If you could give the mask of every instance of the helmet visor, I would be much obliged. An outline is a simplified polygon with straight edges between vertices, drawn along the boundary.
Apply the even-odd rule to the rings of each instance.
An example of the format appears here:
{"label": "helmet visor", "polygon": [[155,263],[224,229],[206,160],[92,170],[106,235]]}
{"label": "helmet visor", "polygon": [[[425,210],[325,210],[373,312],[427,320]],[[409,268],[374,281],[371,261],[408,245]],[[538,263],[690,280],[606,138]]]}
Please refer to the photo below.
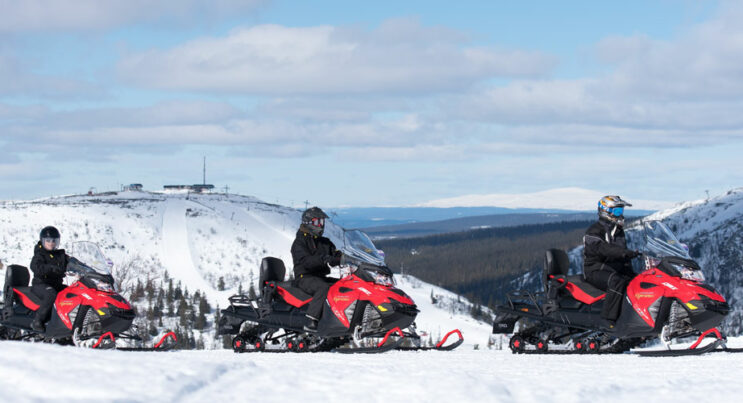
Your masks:
{"label": "helmet visor", "polygon": [[313,226],[321,228],[324,228],[325,223],[325,219],[323,218],[312,218],[310,223]]}
{"label": "helmet visor", "polygon": [[42,244],[46,249],[51,250],[55,249],[59,246],[60,240],[61,239],[57,238],[46,237],[41,239],[42,243]]}
{"label": "helmet visor", "polygon": [[624,207],[613,207],[615,208],[610,209],[610,213],[614,216],[616,217],[620,217],[622,216],[624,211]]}

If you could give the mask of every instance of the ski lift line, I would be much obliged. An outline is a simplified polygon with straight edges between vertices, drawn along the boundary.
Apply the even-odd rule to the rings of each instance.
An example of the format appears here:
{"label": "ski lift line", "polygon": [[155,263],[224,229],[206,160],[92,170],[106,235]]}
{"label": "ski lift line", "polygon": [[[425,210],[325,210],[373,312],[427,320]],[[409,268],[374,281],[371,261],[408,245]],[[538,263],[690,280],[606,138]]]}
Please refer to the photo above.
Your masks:
{"label": "ski lift line", "polygon": [[194,264],[188,236],[188,232],[185,214],[190,201],[173,199],[168,201],[162,217],[162,235],[161,254],[162,262],[172,276],[179,278],[196,289],[200,289],[207,294],[211,302],[215,303],[229,296],[230,291],[218,291],[202,277]]}

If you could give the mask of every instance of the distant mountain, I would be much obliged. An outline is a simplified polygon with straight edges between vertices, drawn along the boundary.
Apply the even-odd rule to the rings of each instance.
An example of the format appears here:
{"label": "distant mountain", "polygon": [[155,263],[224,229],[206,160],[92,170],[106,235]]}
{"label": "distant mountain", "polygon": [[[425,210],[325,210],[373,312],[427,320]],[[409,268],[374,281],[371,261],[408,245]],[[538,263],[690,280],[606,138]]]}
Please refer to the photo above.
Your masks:
{"label": "distant mountain", "polygon": [[[418,207],[437,207],[441,208],[458,207],[477,207],[490,206],[503,208],[526,209],[549,209],[573,211],[595,211],[597,201],[602,197],[610,193],[571,187],[569,188],[560,188],[531,193],[513,194],[500,194],[468,195],[431,201],[419,204]],[[628,195],[621,195],[633,204],[633,210],[649,210],[654,211],[671,207],[675,204],[671,202],[634,199]]]}
{"label": "distant mountain", "polygon": [[[564,214],[569,215],[590,212],[594,214],[597,206],[593,205],[584,211],[570,210],[563,210],[556,208],[514,208],[492,207],[361,207],[326,208],[334,222],[346,228],[364,228],[369,229],[377,227],[383,227],[449,220],[471,217],[479,217],[501,215],[510,215],[514,216],[519,214],[530,215]],[[655,210],[628,209],[627,215],[634,216],[643,216],[655,212]]]}

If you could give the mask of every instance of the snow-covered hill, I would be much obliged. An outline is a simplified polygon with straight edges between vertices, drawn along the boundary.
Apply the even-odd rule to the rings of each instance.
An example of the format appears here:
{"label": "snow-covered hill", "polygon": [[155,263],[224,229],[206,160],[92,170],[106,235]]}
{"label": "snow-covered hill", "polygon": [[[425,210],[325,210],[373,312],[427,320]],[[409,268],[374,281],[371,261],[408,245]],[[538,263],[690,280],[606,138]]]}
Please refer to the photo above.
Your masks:
{"label": "snow-covered hill", "polygon": [[[81,240],[97,242],[109,258],[115,262],[114,275],[123,290],[131,289],[137,280],[162,279],[165,273],[192,293],[197,290],[208,298],[212,307],[225,306],[230,295],[257,285],[259,261],[267,255],[283,259],[290,273],[292,263],[290,248],[300,221],[301,211],[267,203],[251,197],[219,194],[165,194],[141,192],[123,192],[97,196],[68,196],[24,202],[0,202],[0,258],[3,262],[29,265],[40,228],[54,224],[62,233],[62,247]],[[489,338],[490,324],[473,320],[469,315],[470,302],[449,292],[411,277],[398,279],[402,289],[410,293],[422,311],[418,318],[418,329],[435,340],[452,328],[459,327],[465,332],[466,345],[486,345]],[[325,232],[337,245],[342,246],[342,228],[329,222]],[[439,297],[436,305],[431,304],[431,293]]]}

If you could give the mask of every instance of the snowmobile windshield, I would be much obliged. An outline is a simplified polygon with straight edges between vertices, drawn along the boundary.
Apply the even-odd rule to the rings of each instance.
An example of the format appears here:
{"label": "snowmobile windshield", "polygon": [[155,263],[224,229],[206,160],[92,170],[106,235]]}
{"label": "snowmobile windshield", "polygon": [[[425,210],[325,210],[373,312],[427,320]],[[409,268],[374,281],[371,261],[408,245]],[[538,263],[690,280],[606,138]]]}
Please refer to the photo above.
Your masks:
{"label": "snowmobile windshield", "polygon": [[111,275],[111,270],[112,262],[106,258],[98,245],[92,242],[74,242],[67,250],[67,254],[74,257],[70,262],[70,267],[82,273],[91,272],[97,273],[103,275]]}
{"label": "snowmobile windshield", "polygon": [[376,248],[368,235],[361,231],[357,230],[348,230],[344,232],[344,242],[343,253],[345,258],[377,266],[385,266],[385,261],[383,253]]}
{"label": "snowmobile windshield", "polygon": [[691,259],[688,251],[668,227],[659,221],[648,221],[643,223],[646,245],[646,249],[657,257],[664,257],[673,256],[687,259]]}

